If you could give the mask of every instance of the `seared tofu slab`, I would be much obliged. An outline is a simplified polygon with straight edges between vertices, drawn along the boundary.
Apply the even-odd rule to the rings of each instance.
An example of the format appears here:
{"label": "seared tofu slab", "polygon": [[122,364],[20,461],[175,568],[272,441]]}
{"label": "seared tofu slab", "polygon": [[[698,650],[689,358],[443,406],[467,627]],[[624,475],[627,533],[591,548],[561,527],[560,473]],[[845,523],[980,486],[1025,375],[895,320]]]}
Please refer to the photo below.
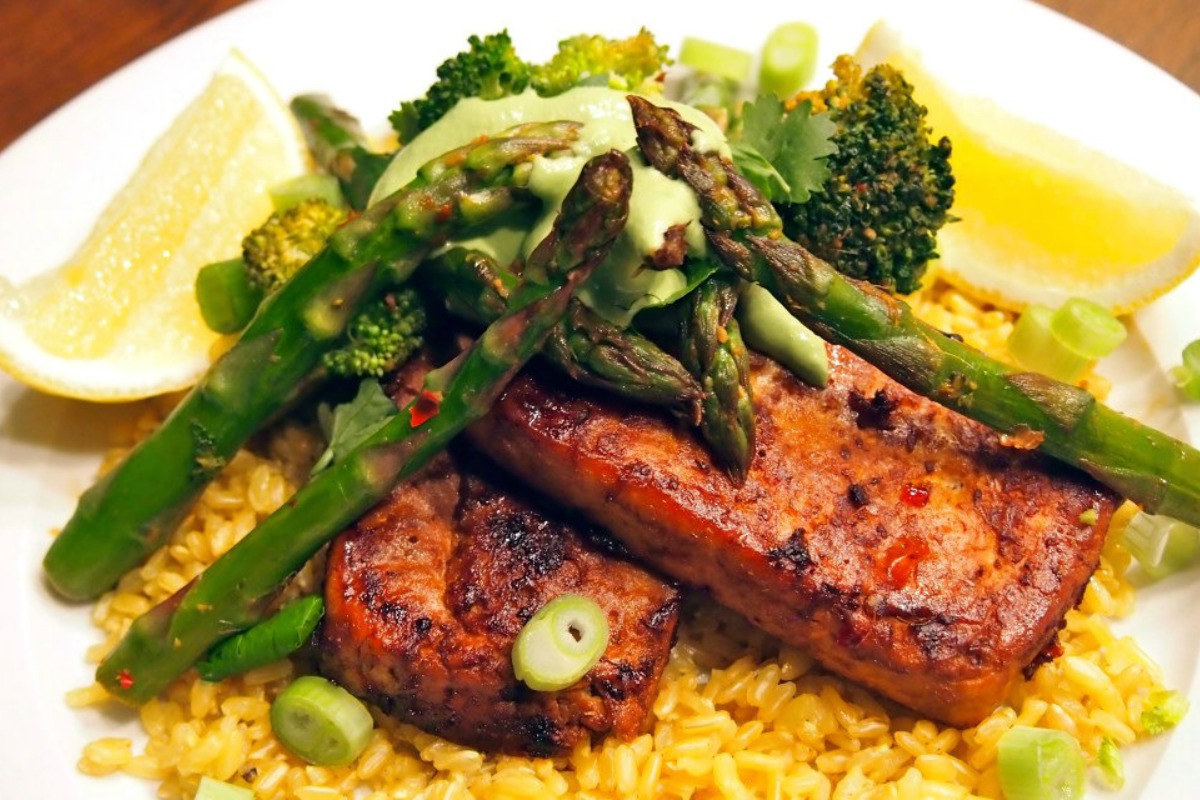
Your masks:
{"label": "seared tofu slab", "polygon": [[[594,735],[635,736],[643,731],[669,654],[680,610],[677,590],[615,552],[617,546],[600,533],[544,510],[511,481],[480,464],[482,457],[459,451],[441,455],[413,481],[403,485],[334,542],[329,553],[325,591],[327,610],[320,636],[322,671],[359,696],[366,697],[399,718],[456,741],[487,750],[541,756],[568,752],[575,744]],[[541,606],[565,592],[592,597],[607,614],[611,639],[602,660],[576,684],[559,692],[534,692],[515,679],[511,662],[512,646],[521,627]]]}
{"label": "seared tofu slab", "polygon": [[[1116,499],[1088,477],[1034,453],[1035,441],[1010,440],[910,392],[844,349],[830,347],[831,383],[822,391],[804,385],[770,360],[755,357],[752,367],[758,426],[758,451],[744,486],[737,486],[713,465],[703,446],[665,417],[567,385],[535,370],[517,379],[490,416],[472,430],[472,440],[505,468],[602,525],[648,563],[679,581],[709,590],[716,599],[787,642],[807,649],[828,668],[934,718],[963,727],[975,723],[995,708],[1024,670],[1052,643],[1067,611],[1076,604],[1097,564]],[[1093,525],[1080,520],[1089,508],[1097,511]]]}

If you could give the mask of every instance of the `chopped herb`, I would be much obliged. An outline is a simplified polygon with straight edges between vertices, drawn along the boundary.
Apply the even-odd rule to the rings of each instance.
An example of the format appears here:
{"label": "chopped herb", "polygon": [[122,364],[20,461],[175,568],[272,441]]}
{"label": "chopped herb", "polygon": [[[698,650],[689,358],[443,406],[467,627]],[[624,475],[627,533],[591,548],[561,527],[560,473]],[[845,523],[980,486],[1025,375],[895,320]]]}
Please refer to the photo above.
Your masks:
{"label": "chopped herb", "polygon": [[1089,526],[1094,526],[1098,521],[1098,510],[1095,508],[1089,508],[1079,515],[1078,520],[1082,525]]}
{"label": "chopped herb", "polygon": [[752,182],[764,181],[763,190],[769,193],[771,201],[802,203],[807,201],[812,193],[820,190],[830,174],[826,159],[838,150],[832,140],[836,127],[826,114],[811,114],[812,103],[805,100],[789,111],[778,97],[767,93],[744,106],[741,138],[734,147],[734,160],[738,167],[747,169]]}
{"label": "chopped herb", "polygon": [[311,475],[316,475],[335,463],[385,425],[391,417],[397,413],[396,405],[386,396],[377,380],[367,379],[362,381],[355,397],[349,402],[332,409],[327,405],[319,406],[318,415],[328,443],[327,447],[314,466]]}

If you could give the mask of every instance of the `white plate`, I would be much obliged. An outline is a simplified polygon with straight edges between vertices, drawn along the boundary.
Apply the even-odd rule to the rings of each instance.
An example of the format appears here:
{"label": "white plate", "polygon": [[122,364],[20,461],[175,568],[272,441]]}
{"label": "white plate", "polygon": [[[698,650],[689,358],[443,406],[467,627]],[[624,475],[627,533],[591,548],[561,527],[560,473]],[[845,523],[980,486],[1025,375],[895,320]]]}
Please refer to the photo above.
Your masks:
{"label": "white plate", "polygon": [[[1003,104],[1116,155],[1196,196],[1200,194],[1200,160],[1194,156],[1194,134],[1200,130],[1200,98],[1161,72],[1091,31],[1025,2],[886,4],[756,5],[752,16],[720,16],[630,0],[535,6],[464,0],[447,7],[364,1],[261,0],[212,21],[135,62],[53,115],[0,155],[0,273],[16,279],[52,268],[77,246],[110,196],[123,184],[150,143],[201,88],[230,47],[243,49],[286,96],[305,90],[325,90],[365,120],[381,125],[396,102],[424,90],[441,58],[460,49],[466,35],[507,27],[527,58],[547,56],[557,39],[583,30],[625,35],[643,23],[673,45],[688,33],[756,50],[772,23],[799,16],[819,26],[823,63],[854,47],[871,22],[885,16],[925,53],[932,70],[960,88],[994,97]],[[0,376],[0,538],[6,549],[0,561],[0,604],[10,622],[0,660],[0,751],[6,796],[122,800],[154,797],[152,784],[120,776],[100,780],[83,777],[74,768],[83,744],[101,735],[137,735],[136,719],[129,712],[70,711],[62,701],[65,691],[91,681],[83,650],[97,639],[85,608],[60,604],[42,586],[38,566],[52,527],[63,524],[93,474],[111,421],[129,413],[128,407],[99,407],[37,395]],[[1115,403],[1179,435],[1200,438],[1200,417],[1195,407],[1180,413],[1158,366],[1173,361],[1185,342],[1200,335],[1200,280],[1193,280],[1138,319],[1150,342],[1136,335],[1106,369],[1121,379]],[[1165,668],[1168,683],[1200,698],[1196,664],[1200,627],[1200,574],[1195,570],[1141,592],[1139,610],[1125,626]],[[1192,749],[1200,742],[1200,713],[1192,713],[1177,732],[1134,749],[1125,797],[1182,797],[1194,782]]]}

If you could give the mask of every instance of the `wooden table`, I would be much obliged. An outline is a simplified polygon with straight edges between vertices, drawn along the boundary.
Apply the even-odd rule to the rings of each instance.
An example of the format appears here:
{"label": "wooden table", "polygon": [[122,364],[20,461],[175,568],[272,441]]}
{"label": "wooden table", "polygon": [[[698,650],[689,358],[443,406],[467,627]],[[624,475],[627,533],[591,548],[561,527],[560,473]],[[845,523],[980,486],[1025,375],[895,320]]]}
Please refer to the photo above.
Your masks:
{"label": "wooden table", "polygon": [[[0,0],[0,149],[61,104],[132,59],[168,39],[245,0]],[[1200,92],[1200,13],[1195,0],[1041,0],[1041,2],[1093,27],[1151,60],[1192,88]]]}

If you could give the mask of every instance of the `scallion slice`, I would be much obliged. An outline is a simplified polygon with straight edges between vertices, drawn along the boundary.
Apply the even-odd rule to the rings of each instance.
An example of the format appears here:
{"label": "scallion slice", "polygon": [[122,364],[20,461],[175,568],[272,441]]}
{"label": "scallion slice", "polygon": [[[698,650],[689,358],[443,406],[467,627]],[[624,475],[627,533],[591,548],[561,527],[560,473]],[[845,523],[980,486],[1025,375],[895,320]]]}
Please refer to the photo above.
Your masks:
{"label": "scallion slice", "polygon": [[1197,339],[1186,346],[1183,351],[1181,365],[1173,368],[1171,374],[1177,386],[1190,399],[1200,401],[1200,339]]}
{"label": "scallion slice", "polygon": [[254,800],[254,793],[250,788],[236,786],[232,784],[202,776],[194,800]]}
{"label": "scallion slice", "polygon": [[1097,755],[1097,767],[1105,784],[1115,790],[1123,788],[1125,781],[1123,760],[1114,741],[1107,737],[1103,737]]}
{"label": "scallion slice", "polygon": [[283,182],[270,188],[269,193],[274,209],[280,212],[285,211],[308,199],[319,199],[324,200],[335,206],[345,206],[346,202],[337,179],[330,175],[313,173],[303,175]]}
{"label": "scallion slice", "polygon": [[1166,516],[1148,514],[1139,511],[1125,527],[1123,543],[1138,561],[1145,573],[1154,581],[1187,567],[1200,555],[1200,530]]}
{"label": "scallion slice", "polygon": [[1123,324],[1106,308],[1092,301],[1081,298],[1070,298],[1055,312],[1050,323],[1051,332],[1059,343],[1073,352],[1091,360],[1102,358],[1115,350],[1126,338],[1127,332]]}
{"label": "scallion slice", "polygon": [[1157,691],[1151,695],[1140,717],[1140,723],[1146,732],[1152,734],[1160,734],[1176,726],[1185,717],[1190,705],[1186,697],[1176,691]]}
{"label": "scallion slice", "polygon": [[1073,800],[1084,797],[1085,763],[1078,741],[1073,737],[1061,731],[1015,725],[1001,737],[998,744],[997,761],[999,782],[1006,800]]}
{"label": "scallion slice", "polygon": [[1083,298],[1072,298],[1056,310],[1036,305],[1028,307],[1018,320],[1008,341],[1010,353],[1021,366],[1065,382],[1075,382],[1096,359],[1106,356],[1118,347],[1127,335],[1124,325],[1103,306]]}
{"label": "scallion slice", "polygon": [[1062,346],[1056,339],[1051,329],[1051,322],[1055,311],[1043,306],[1034,305],[1028,307],[1020,316],[1008,340],[1010,353],[1020,366],[1028,370],[1041,373],[1065,382],[1074,382],[1088,367],[1090,359]]}
{"label": "scallion slice", "polygon": [[513,648],[513,665],[515,676],[536,691],[556,691],[572,685],[597,663],[608,646],[609,626],[605,612],[592,600],[581,595],[565,594],[549,602],[528,621],[519,633]]}
{"label": "scallion slice", "polygon": [[782,98],[786,98],[794,94],[812,78],[816,66],[818,38],[816,30],[810,25],[800,22],[793,22],[777,26],[768,37],[763,47],[759,72],[759,92],[771,92]]}
{"label": "scallion slice", "polygon": [[275,699],[270,712],[271,725],[277,738],[290,751],[310,764],[326,766],[347,764],[358,756],[370,741],[374,721],[364,704],[345,690],[318,676],[305,676],[295,680]]}
{"label": "scallion slice", "polygon": [[684,39],[678,57],[679,62],[700,71],[742,83],[750,76],[754,58],[751,53],[735,48],[705,40],[689,37]]}
{"label": "scallion slice", "polygon": [[215,332],[225,334],[237,332],[246,326],[257,310],[263,296],[263,290],[251,277],[241,258],[206,265],[198,271],[195,282],[195,295],[201,315],[208,327]]}

